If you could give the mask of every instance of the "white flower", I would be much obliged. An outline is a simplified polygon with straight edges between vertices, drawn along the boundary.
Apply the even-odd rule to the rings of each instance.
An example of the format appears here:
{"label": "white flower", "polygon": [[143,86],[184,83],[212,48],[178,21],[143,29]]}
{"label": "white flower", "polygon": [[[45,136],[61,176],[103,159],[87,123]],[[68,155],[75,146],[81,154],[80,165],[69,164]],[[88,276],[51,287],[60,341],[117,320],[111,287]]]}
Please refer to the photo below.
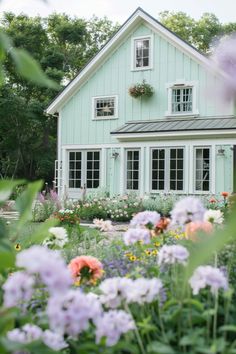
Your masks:
{"label": "white flower", "polygon": [[130,223],[133,226],[145,226],[149,224],[153,225],[154,227],[160,220],[160,214],[154,211],[143,211],[145,212],[140,212],[135,215],[132,219]]}
{"label": "white flower", "polygon": [[66,243],[68,243],[68,235],[66,230],[62,227],[51,227],[49,230],[49,232],[52,236],[45,239],[43,243],[44,246],[56,246],[62,248],[63,248]]}
{"label": "white flower", "polygon": [[135,324],[130,314],[129,314],[122,310],[110,310],[110,311],[103,313],[103,315],[95,320],[96,330],[96,343],[99,344],[102,337],[106,337],[106,345],[111,346],[115,345],[119,340],[121,335],[131,330],[135,329]]}
{"label": "white flower", "polygon": [[126,299],[127,303],[134,303],[144,304],[145,302],[150,303],[156,298],[157,298],[161,291],[163,287],[163,285],[160,279],[156,278],[148,279],[143,278],[139,278],[135,280],[134,280],[132,285],[133,286],[129,288],[129,291],[126,291]]}
{"label": "white flower", "polygon": [[173,224],[183,225],[189,222],[194,221],[203,221],[204,217],[205,209],[203,206],[202,202],[198,199],[194,197],[186,197],[177,202],[174,208],[171,213],[172,221]]}
{"label": "white flower", "polygon": [[100,229],[100,231],[107,232],[114,231],[114,227],[112,226],[112,222],[109,220],[105,220],[105,221],[102,219],[94,219],[93,222],[94,223],[96,228]]}
{"label": "white flower", "polygon": [[130,245],[135,243],[139,241],[144,241],[142,242],[146,244],[150,243],[150,231],[146,229],[138,228],[130,228],[132,229],[128,229],[124,234],[123,238],[126,245]]}
{"label": "white flower", "polygon": [[188,250],[184,247],[180,245],[165,245],[159,250],[158,257],[158,265],[166,264],[170,264],[179,263],[185,265],[186,265],[189,254]]}
{"label": "white flower", "polygon": [[204,215],[204,221],[208,221],[214,224],[222,224],[224,220],[224,218],[223,213],[219,210],[214,210],[210,209],[206,211]]}
{"label": "white flower", "polygon": [[210,286],[210,291],[211,289],[212,294],[216,294],[219,289],[222,288],[225,290],[228,288],[228,282],[226,277],[224,273],[218,268],[210,266],[199,266],[194,272],[193,276],[189,279],[189,282],[194,294],[195,295],[199,293],[199,291],[207,286]]}
{"label": "white flower", "polygon": [[115,308],[120,306],[123,299],[127,290],[125,289],[133,287],[132,286],[132,280],[130,279],[118,277],[113,277],[115,278],[110,278],[106,279],[100,284],[99,289],[101,290],[102,294],[100,298],[101,303],[106,305],[106,306],[111,308]]}

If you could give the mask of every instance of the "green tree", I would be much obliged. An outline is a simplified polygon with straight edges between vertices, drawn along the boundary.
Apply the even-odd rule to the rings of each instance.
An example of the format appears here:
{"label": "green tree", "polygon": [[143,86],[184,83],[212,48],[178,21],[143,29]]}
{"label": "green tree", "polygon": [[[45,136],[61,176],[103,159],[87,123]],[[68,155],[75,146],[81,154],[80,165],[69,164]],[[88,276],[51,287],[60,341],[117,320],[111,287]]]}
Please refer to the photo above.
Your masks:
{"label": "green tree", "polygon": [[[34,82],[26,80],[28,73],[26,67],[26,79],[16,70],[14,58],[11,54],[11,45],[4,62],[5,81],[0,90],[0,177],[22,177],[30,179],[43,178],[48,181],[53,180],[54,166],[54,161],[56,157],[56,118],[46,116],[44,110],[51,99],[55,96],[56,92],[53,86],[45,87],[37,87]],[[87,21],[79,18],[72,18],[64,14],[54,14],[44,19],[40,17],[32,18],[22,14],[17,16],[12,13],[4,13],[0,25],[2,30],[11,37],[14,47],[18,50],[27,50],[41,66],[47,76],[63,87],[85,64],[107,40],[117,28],[107,19],[93,18]]]}

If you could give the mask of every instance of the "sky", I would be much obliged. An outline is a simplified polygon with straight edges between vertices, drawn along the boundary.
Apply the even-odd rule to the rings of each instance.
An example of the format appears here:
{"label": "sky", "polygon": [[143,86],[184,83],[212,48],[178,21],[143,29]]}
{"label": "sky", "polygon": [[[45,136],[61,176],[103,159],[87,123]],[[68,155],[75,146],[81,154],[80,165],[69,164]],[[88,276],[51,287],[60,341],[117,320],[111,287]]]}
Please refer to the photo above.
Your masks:
{"label": "sky", "polygon": [[158,17],[159,12],[166,10],[173,11],[183,11],[195,19],[199,19],[204,12],[211,12],[215,14],[222,23],[229,22],[236,22],[236,0],[167,0],[163,1],[159,0],[0,0],[0,14],[4,11],[10,11],[16,14],[18,14],[22,12],[31,16],[41,15],[45,17],[51,13],[55,12],[62,13],[66,13],[72,16],[87,18],[91,18],[93,14],[99,17],[107,16],[110,20],[122,24],[136,8],[140,6],[154,17]]}

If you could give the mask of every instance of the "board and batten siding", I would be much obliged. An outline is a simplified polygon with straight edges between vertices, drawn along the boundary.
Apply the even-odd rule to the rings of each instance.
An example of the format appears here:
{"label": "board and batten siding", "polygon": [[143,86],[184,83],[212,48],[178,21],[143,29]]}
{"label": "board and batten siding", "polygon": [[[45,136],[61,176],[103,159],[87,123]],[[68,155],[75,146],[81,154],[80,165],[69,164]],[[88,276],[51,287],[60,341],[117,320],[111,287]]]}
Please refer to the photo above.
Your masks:
{"label": "board and batten siding", "polygon": [[[233,114],[232,108],[229,105],[227,111],[220,106],[214,96],[210,97],[212,89],[219,84],[219,79],[208,72],[202,66],[168,42],[158,34],[146,26],[141,25],[132,33],[128,37],[107,59],[93,74],[89,79],[66,103],[60,112],[61,118],[61,141],[62,145],[69,144],[86,144],[113,143],[118,141],[110,135],[110,131],[116,129],[127,121],[138,120],[142,120],[163,119],[167,110],[167,93],[166,84],[175,82],[176,80],[195,81],[198,83],[197,92],[197,106],[200,116],[217,116]],[[133,37],[143,36],[146,35],[153,35],[153,69],[141,71],[131,71],[131,42]],[[104,95],[118,95],[118,119],[110,120],[92,120],[92,97],[101,96]],[[150,98],[146,99],[135,99],[129,96],[128,90],[131,85],[143,80],[152,85],[155,91],[154,95]]]}

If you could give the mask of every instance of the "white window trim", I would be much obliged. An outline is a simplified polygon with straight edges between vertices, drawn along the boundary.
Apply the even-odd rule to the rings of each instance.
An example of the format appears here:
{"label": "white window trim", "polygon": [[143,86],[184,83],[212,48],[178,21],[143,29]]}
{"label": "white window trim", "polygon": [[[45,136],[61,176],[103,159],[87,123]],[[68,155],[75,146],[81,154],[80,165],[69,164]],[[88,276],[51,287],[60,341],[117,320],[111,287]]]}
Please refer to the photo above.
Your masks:
{"label": "white window trim", "polygon": [[[125,160],[124,177],[124,190],[127,192],[140,192],[141,174],[140,172],[142,163],[141,158],[141,150],[142,149],[133,147],[131,148],[125,148]],[[139,188],[137,189],[127,189],[127,152],[130,151],[139,151],[139,163],[138,180],[138,184]]]}
{"label": "white window trim", "polygon": [[[93,96],[92,99],[92,120],[96,121],[103,120],[107,120],[118,119],[118,103],[119,105],[118,95],[102,95],[100,96]],[[113,98],[115,99],[114,116],[113,116],[95,117],[95,103],[97,99],[109,99]]]}
{"label": "white window trim", "polygon": [[[131,71],[142,71],[149,70],[153,69],[153,59],[154,47],[153,49],[154,43],[153,36],[151,33],[150,35],[134,37],[132,37],[131,42]],[[135,55],[136,57],[135,48],[135,41],[138,40],[143,40],[145,39],[149,39],[150,46],[149,47],[149,56],[150,54],[149,61],[149,66],[137,68],[135,65]]]}
{"label": "white window trim", "polygon": [[[185,172],[186,166],[186,157],[187,155],[185,146],[181,146],[177,145],[179,146],[159,146],[151,147],[149,151],[150,160],[149,167],[149,190],[151,194],[171,193],[178,194],[185,194],[186,192],[186,176]],[[183,149],[183,189],[181,190],[172,190],[168,188],[169,186],[170,179],[169,175],[170,167],[168,164],[170,161],[170,149]],[[164,190],[152,189],[152,151],[157,149],[164,149],[165,151],[165,174],[164,178],[165,178],[164,186]]]}
{"label": "white window trim", "polygon": [[[212,161],[212,156],[213,158],[212,150],[212,146],[210,145],[204,145],[198,146],[194,145],[193,148],[193,188],[194,194],[201,195],[207,195],[211,193],[212,193],[212,174],[213,176],[212,169],[213,164]],[[209,149],[210,156],[209,159],[210,166],[209,167],[209,189],[208,191],[204,191],[196,190],[196,149],[203,149],[205,148]]]}
{"label": "white window trim", "polygon": [[[68,191],[71,192],[79,190],[81,188],[73,188],[69,187],[69,170],[70,172],[69,163],[69,156],[70,152],[81,152],[81,187],[83,187],[85,183],[86,185],[86,189],[87,191],[96,190],[96,189],[101,187],[102,173],[102,151],[103,150],[99,149],[87,148],[89,149],[70,149],[66,150],[67,152],[67,167],[66,171]],[[99,162],[100,160],[99,169],[99,186],[96,188],[87,188],[87,152],[98,152],[100,153],[99,158],[100,156]]]}
{"label": "white window trim", "polygon": [[[199,111],[197,108],[197,100],[198,82],[196,81],[187,81],[183,79],[184,80],[178,80],[175,82],[170,83],[166,84],[167,93],[168,101],[168,108],[164,115],[167,117],[190,117],[197,116],[199,115]],[[188,112],[172,113],[172,89],[183,88],[190,88],[188,87],[192,88],[192,112]]]}

